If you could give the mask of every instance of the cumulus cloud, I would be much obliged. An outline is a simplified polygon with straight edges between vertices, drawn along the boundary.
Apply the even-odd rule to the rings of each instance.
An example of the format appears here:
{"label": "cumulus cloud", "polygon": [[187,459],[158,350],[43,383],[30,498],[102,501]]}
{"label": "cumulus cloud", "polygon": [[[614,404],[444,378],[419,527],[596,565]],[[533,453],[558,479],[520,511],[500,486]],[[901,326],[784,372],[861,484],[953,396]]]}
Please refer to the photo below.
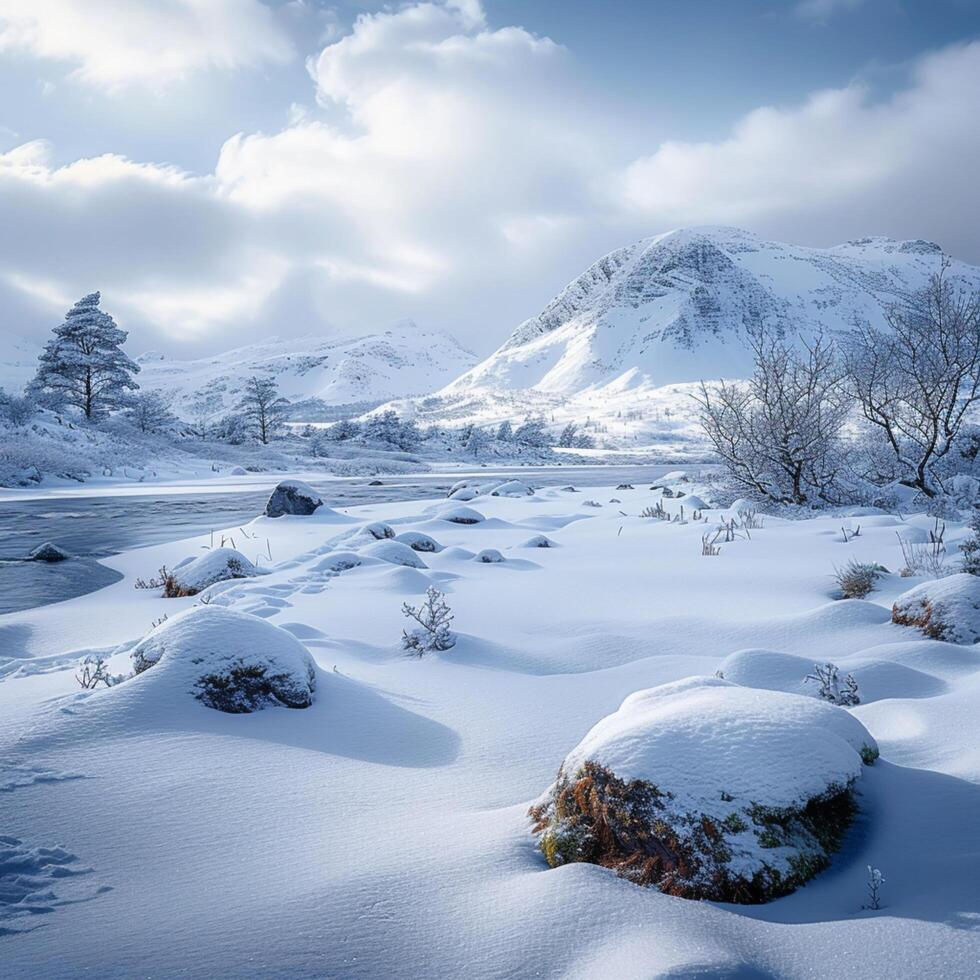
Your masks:
{"label": "cumulus cloud", "polygon": [[897,237],[933,237],[947,248],[973,261],[980,259],[975,231],[962,217],[980,210],[975,164],[980,152],[980,119],[976,111],[976,94],[980,89],[980,42],[946,49],[923,58],[915,67],[910,84],[885,101],[875,101],[860,84],[815,93],[801,105],[786,108],[762,107],[739,119],[727,140],[697,143],[665,142],[653,155],[635,161],[624,170],[618,185],[620,202],[660,224],[729,223],[776,231],[793,239],[819,239],[829,235],[884,233]]}
{"label": "cumulus cloud", "polygon": [[102,88],[116,89],[135,82],[157,88],[208,68],[233,69],[269,62],[281,63],[293,56],[289,40],[270,10],[258,0],[84,0],[0,0],[0,49],[24,50],[37,57],[74,64],[73,77]]}
{"label": "cumulus cloud", "polygon": [[58,166],[46,144],[33,142],[0,156],[0,211],[19,236],[0,237],[0,288],[44,310],[45,331],[56,306],[96,287],[147,348],[175,338],[219,348],[259,336],[333,329],[366,332],[405,316],[454,331],[470,345],[487,352],[597,255],[631,240],[685,224],[732,223],[793,242],[823,245],[866,234],[932,238],[963,259],[980,261],[980,244],[966,216],[977,213],[980,197],[972,171],[980,149],[980,126],[973,94],[980,90],[980,43],[949,48],[918,61],[904,88],[882,101],[857,84],[815,93],[799,105],[759,108],[736,121],[726,139],[700,143],[662,141],[650,134],[650,154],[635,160],[636,122],[584,90],[569,50],[519,27],[492,27],[477,0],[417,3],[360,16],[346,35],[330,40],[307,64],[319,110],[294,109],[281,132],[235,134],[224,143],[211,174],[197,175],[112,154]]}

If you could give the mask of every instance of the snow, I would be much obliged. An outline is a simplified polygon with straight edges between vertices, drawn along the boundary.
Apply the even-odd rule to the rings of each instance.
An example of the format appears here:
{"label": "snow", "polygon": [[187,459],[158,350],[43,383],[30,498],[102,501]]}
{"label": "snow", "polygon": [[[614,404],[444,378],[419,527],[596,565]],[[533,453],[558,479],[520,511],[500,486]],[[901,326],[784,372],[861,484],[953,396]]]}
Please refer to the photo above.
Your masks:
{"label": "snow", "polygon": [[182,697],[193,697],[209,707],[215,707],[204,680],[210,676],[230,677],[235,669],[261,670],[270,687],[270,693],[256,700],[234,697],[234,710],[245,712],[272,705],[302,708],[311,703],[316,685],[315,664],[306,649],[292,634],[260,618],[230,609],[195,606],[167,619],[132,649],[131,658],[143,668],[136,676],[112,687],[104,695],[107,711],[135,697],[147,696],[167,704],[171,710],[181,710],[176,701]]}
{"label": "snow", "polygon": [[412,568],[427,568],[426,564],[411,547],[404,543],[394,540],[381,540],[364,548],[362,553],[368,557],[379,559],[383,561]]}
{"label": "snow", "polygon": [[[738,338],[747,329],[770,328],[795,336],[833,335],[858,321],[881,322],[886,306],[922,285],[936,270],[936,250],[883,238],[869,239],[860,247],[810,248],[767,240],[740,228],[708,226],[678,229],[625,246],[601,258],[565,287],[541,312],[519,325],[496,351],[432,395],[404,404],[422,422],[489,426],[539,413],[557,429],[569,422],[582,423],[601,447],[668,446],[675,452],[688,452],[702,440],[695,423],[696,407],[691,397],[701,379],[744,378],[749,372],[752,357]],[[955,261],[950,275],[980,285],[980,269]]]}
{"label": "snow", "polygon": [[[974,978],[980,951],[975,883],[980,879],[980,645],[936,641],[890,621],[893,602],[924,579],[883,576],[866,600],[833,601],[833,570],[851,558],[901,568],[898,526],[931,528],[929,516],[906,513],[904,523],[868,523],[845,545],[836,513],[793,522],[772,514],[752,537],[725,544],[717,558],[700,556],[701,525],[644,520],[639,512],[661,499],[652,474],[618,505],[589,509],[583,499],[616,497],[615,484],[576,494],[541,487],[530,497],[480,497],[481,524],[461,526],[438,518],[446,502],[371,503],[336,517],[257,519],[243,528],[272,546],[267,575],[221,584],[206,607],[132,587],[135,580],[204,550],[208,533],[105,558],[122,579],[85,597],[0,617],[0,882],[6,848],[33,881],[26,892],[45,915],[25,917],[0,888],[0,923],[4,979],[31,980],[87,975],[113,980],[153,973],[162,977],[589,977],[713,976]],[[817,776],[849,773],[860,721],[882,752],[856,783],[860,814],[830,867],[794,894],[757,908],[688,901],[637,886],[593,865],[545,866],[526,813],[566,756],[635,693],[688,684],[631,711],[666,720],[674,733],[701,731],[735,760],[724,778],[777,799],[810,789]],[[82,656],[100,649],[114,674],[129,671],[134,643],[172,630],[188,616],[241,616],[256,655],[302,649],[317,663],[317,690],[309,708],[234,715],[208,709],[194,697],[195,664],[176,656],[109,690],[80,691],[73,675]],[[403,601],[417,606],[429,584],[441,589],[453,613],[454,648],[409,659],[400,648]],[[798,671],[829,660],[858,679],[863,702],[854,709],[832,709],[798,685]],[[351,533],[376,522],[437,538],[444,550],[423,555],[426,567],[406,567],[369,556],[371,548],[400,546],[419,558],[403,540],[350,539]],[[684,792],[704,793],[720,765],[689,743]],[[883,910],[864,910],[868,864],[884,873]],[[768,736],[787,725],[795,761]],[[508,558],[495,566],[471,560],[486,547]],[[61,878],[47,853],[84,873]],[[766,755],[742,765],[740,752],[752,743]],[[234,627],[219,630],[215,646],[223,657]],[[554,540],[555,548],[523,549],[537,535]],[[950,518],[946,538],[952,543],[964,528]],[[769,651],[773,668],[744,651]],[[686,502],[662,500],[672,515]],[[694,479],[690,491],[710,499]]]}
{"label": "snow", "polygon": [[959,573],[935,581],[923,583],[905,592],[895,600],[893,618],[897,622],[920,626],[925,633],[933,638],[961,644],[980,644],[980,577],[964,573]]}
{"label": "snow", "polygon": [[875,747],[873,738],[851,713],[826,703],[792,694],[758,691],[712,677],[693,677],[631,694],[616,712],[601,720],[564,759],[564,772],[574,775],[586,761],[596,761],[624,780],[642,779],[674,794],[674,804],[683,811],[698,811],[721,821],[731,809],[721,794],[776,809],[799,806],[833,786],[845,787],[862,774],[861,746]]}
{"label": "snow", "polygon": [[204,555],[181,562],[171,570],[173,578],[178,587],[189,595],[201,592],[217,582],[255,576],[258,572],[254,564],[243,554],[234,548],[226,547],[219,547],[207,551]]}

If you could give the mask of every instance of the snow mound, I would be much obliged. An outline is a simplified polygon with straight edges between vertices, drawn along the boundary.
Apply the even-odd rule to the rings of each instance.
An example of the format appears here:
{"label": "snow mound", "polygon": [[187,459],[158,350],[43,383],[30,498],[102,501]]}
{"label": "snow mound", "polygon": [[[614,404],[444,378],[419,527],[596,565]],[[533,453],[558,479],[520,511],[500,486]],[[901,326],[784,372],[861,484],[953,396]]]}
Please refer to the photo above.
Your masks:
{"label": "snow mound", "polygon": [[266,506],[265,513],[267,517],[275,518],[286,515],[308,516],[323,504],[321,497],[312,487],[298,480],[287,480],[279,483],[273,492]]}
{"label": "snow mound", "polygon": [[304,708],[312,703],[316,682],[315,664],[303,644],[290,633],[261,618],[222,607],[195,606],[165,621],[138,643],[130,654],[138,677],[129,682],[174,687],[196,698],[208,707],[231,713],[248,713],[271,705]]}
{"label": "snow mound", "polygon": [[734,652],[721,662],[720,669],[725,679],[742,686],[766,690],[815,695],[816,687],[812,682],[808,684],[805,680],[806,675],[813,672],[814,662],[803,657],[762,649],[747,649]]}
{"label": "snow mound", "polygon": [[490,496],[520,497],[533,495],[535,490],[526,484],[516,480],[512,480],[500,484],[490,491]]}
{"label": "snow mound", "polygon": [[424,569],[428,567],[411,547],[405,543],[393,540],[380,540],[362,550],[364,555],[394,564],[414,568]]}
{"label": "snow mound", "polygon": [[691,494],[684,497],[684,506],[694,510],[700,510],[709,509],[709,505],[705,501],[697,495]]}
{"label": "snow mound", "polygon": [[438,516],[441,520],[457,524],[470,525],[483,522],[485,519],[483,515],[472,508],[460,506],[462,507],[447,508],[441,511]]}
{"label": "snow mound", "polygon": [[443,546],[438,543],[435,539],[428,535],[417,531],[406,531],[396,536],[395,540],[405,544],[415,551],[425,553],[437,553],[443,550]]}
{"label": "snow mound", "polygon": [[339,573],[360,566],[363,559],[352,551],[341,551],[328,554],[314,565],[312,570],[320,572],[329,571]]}
{"label": "snow mound", "polygon": [[925,635],[932,639],[962,644],[975,644],[980,642],[980,577],[964,573],[959,573],[948,577],[924,583],[909,590],[898,597],[893,605],[892,621],[898,624],[919,627]]}
{"label": "snow mound", "polygon": [[448,496],[453,499],[463,501],[469,501],[477,498],[481,494],[477,487],[465,485],[454,490],[451,490]]}
{"label": "snow mound", "polygon": [[396,537],[396,533],[391,526],[383,522],[374,522],[364,526],[360,531],[371,536],[377,540],[392,539]]}
{"label": "snow mound", "polygon": [[164,585],[166,597],[192,596],[221,581],[253,577],[260,572],[248,558],[236,549],[228,547],[221,547],[210,550],[200,557],[186,560],[174,568]]}
{"label": "snow mound", "polygon": [[521,546],[527,548],[552,548],[557,547],[554,541],[542,534],[538,534],[533,536],[525,541]]}
{"label": "snow mound", "polygon": [[474,560],[483,563],[503,563],[505,559],[499,550],[491,548],[487,548],[480,551],[474,556]]}
{"label": "snow mound", "polygon": [[543,851],[552,867],[577,860],[611,866],[628,878],[683,897],[749,902],[765,901],[791,891],[826,867],[856,809],[851,789],[864,764],[878,755],[874,739],[857,719],[847,711],[809,697],[740,687],[718,678],[694,677],[631,694],[617,711],[600,721],[565,758],[556,782],[532,812]]}

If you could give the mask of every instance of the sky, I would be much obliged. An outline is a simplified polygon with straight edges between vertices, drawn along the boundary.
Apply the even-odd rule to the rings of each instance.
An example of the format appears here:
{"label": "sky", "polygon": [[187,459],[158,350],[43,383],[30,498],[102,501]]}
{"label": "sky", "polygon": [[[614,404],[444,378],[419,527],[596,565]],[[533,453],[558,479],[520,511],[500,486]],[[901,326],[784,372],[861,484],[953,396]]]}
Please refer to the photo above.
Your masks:
{"label": "sky", "polygon": [[74,300],[94,289],[130,337],[130,349],[197,357],[270,337],[364,335],[409,317],[423,327],[446,329],[478,354],[487,354],[593,261],[616,247],[681,226],[726,223],[795,244],[826,246],[868,235],[931,239],[958,258],[980,265],[980,0],[533,0],[443,0],[387,4],[350,0],[0,0],[0,348],[41,343]]}

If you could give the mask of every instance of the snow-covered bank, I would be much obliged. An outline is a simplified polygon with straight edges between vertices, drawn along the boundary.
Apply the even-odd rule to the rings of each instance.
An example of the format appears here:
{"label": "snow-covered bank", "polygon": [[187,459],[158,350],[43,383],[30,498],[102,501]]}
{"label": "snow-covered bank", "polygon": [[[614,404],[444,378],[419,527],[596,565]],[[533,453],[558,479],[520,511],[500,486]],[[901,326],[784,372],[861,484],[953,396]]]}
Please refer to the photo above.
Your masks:
{"label": "snow-covered bank", "polygon": [[[80,692],[73,676],[82,649],[124,646],[109,661],[114,673],[131,670],[128,646],[159,620],[202,602],[132,586],[210,545],[209,535],[128,552],[108,560],[125,578],[87,597],[0,618],[0,781],[5,817],[0,858],[19,868],[20,901],[0,906],[4,972],[11,977],[178,975],[193,977],[547,977],[741,975],[792,977],[974,976],[980,951],[976,882],[980,876],[980,721],[980,647],[940,642],[890,621],[893,601],[924,579],[903,577],[899,531],[930,529],[932,519],[871,513],[793,522],[773,517],[705,557],[701,537],[726,515],[707,509],[708,525],[693,522],[689,500],[614,485],[584,490],[540,489],[531,496],[478,496],[464,503],[484,520],[457,524],[446,500],[385,503],[304,517],[256,518],[230,544],[270,574],[213,585],[208,604],[259,617],[290,633],[312,653],[321,679],[310,707],[232,715],[209,709],[188,693],[137,678],[113,689]],[[882,751],[857,784],[858,814],[828,869],[791,895],[760,907],[711,904],[670,897],[587,863],[548,869],[531,833],[527,810],[589,730],[634,692],[720,669],[728,682],[763,691],[817,695],[801,675],[826,660],[855,675],[863,702],[852,710]],[[417,605],[432,584],[447,594],[457,644],[445,652],[410,660],[401,648],[402,602]],[[887,567],[866,600],[836,600],[833,570],[853,558]],[[442,550],[413,551],[421,568],[393,562],[378,552],[378,521],[409,541],[427,534]],[[868,864],[885,874],[881,911],[866,909]],[[965,529],[951,521],[945,534],[951,566]],[[639,516],[657,504],[686,523]],[[500,551],[502,563],[473,560],[488,547]],[[861,530],[845,544],[841,523]],[[544,535],[554,547],[528,546]]]}

